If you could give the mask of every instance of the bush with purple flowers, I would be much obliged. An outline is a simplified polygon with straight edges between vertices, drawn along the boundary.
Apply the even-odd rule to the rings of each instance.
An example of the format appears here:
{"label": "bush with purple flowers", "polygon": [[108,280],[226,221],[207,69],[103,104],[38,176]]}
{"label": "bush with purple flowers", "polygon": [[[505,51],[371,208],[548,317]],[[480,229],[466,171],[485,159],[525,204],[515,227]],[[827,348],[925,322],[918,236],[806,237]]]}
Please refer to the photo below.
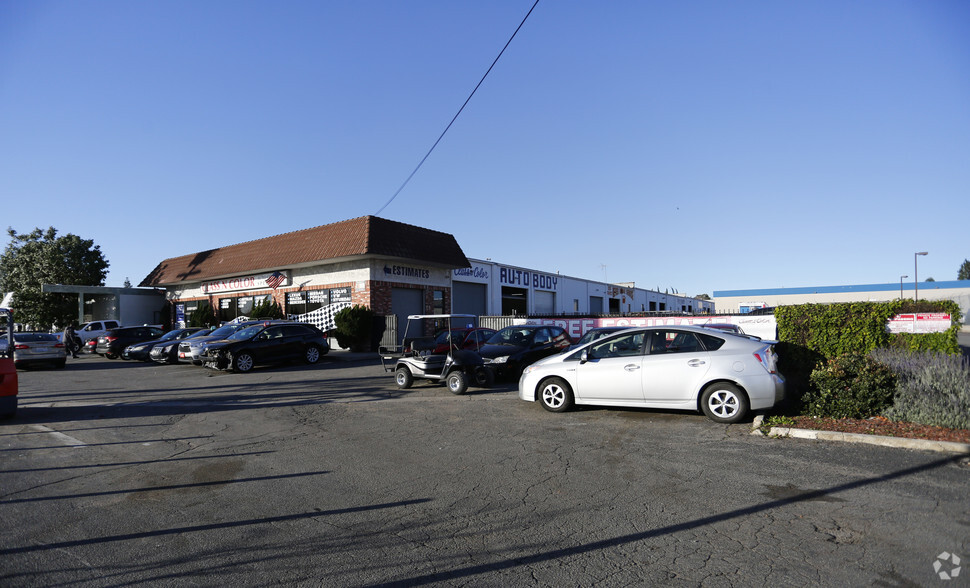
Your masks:
{"label": "bush with purple flowers", "polygon": [[970,429],[970,362],[961,355],[935,352],[912,352],[900,349],[875,349],[869,355],[875,360],[889,367],[898,376],[893,406],[884,412],[884,416],[894,420],[944,427]]}

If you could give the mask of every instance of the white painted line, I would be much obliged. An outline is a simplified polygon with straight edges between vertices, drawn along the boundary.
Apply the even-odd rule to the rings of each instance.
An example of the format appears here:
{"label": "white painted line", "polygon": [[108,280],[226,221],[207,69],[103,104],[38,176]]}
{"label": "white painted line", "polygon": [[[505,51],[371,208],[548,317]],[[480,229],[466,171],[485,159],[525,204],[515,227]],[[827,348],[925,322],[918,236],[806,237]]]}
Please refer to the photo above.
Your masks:
{"label": "white painted line", "polygon": [[30,428],[36,431],[46,433],[61,442],[69,446],[80,447],[86,446],[87,444],[75,438],[42,425],[31,425]]}

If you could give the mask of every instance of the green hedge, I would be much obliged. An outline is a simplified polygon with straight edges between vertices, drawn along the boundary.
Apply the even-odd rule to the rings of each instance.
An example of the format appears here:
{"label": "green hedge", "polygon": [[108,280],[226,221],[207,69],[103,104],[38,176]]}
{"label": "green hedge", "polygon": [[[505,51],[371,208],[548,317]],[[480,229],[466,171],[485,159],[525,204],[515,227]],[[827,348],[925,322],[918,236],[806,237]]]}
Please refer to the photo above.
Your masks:
{"label": "green hedge", "polygon": [[[775,309],[779,343],[776,347],[779,358],[779,370],[786,377],[787,389],[786,402],[781,410],[791,413],[802,412],[804,395],[818,388],[811,383],[811,374],[829,360],[850,353],[867,354],[876,348],[895,348],[916,351],[959,352],[957,337],[961,324],[960,306],[949,300],[931,301],[896,300],[888,302],[864,302],[781,306]],[[951,328],[944,333],[922,334],[892,334],[886,331],[887,322],[896,314],[942,312],[951,314]]]}

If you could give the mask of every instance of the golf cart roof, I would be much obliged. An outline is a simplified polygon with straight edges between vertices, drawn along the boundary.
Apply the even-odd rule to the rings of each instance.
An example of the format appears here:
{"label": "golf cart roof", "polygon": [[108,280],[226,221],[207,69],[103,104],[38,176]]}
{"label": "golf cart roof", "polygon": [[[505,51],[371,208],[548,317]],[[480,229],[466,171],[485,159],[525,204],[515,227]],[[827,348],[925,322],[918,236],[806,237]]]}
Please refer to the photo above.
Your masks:
{"label": "golf cart roof", "polygon": [[426,319],[437,319],[460,318],[477,318],[477,315],[471,314],[436,314],[432,315],[410,315],[407,317],[409,320]]}

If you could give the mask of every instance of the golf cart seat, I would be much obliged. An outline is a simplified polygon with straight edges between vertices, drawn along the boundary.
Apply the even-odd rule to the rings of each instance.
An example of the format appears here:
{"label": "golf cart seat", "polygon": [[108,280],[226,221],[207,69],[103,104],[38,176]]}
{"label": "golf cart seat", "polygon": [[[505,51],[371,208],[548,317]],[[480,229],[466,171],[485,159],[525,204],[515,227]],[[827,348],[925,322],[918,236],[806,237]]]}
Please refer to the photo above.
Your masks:
{"label": "golf cart seat", "polygon": [[423,337],[421,338],[417,338],[411,341],[410,346],[412,353],[417,356],[424,356],[429,354],[436,348],[435,339],[428,337]]}

